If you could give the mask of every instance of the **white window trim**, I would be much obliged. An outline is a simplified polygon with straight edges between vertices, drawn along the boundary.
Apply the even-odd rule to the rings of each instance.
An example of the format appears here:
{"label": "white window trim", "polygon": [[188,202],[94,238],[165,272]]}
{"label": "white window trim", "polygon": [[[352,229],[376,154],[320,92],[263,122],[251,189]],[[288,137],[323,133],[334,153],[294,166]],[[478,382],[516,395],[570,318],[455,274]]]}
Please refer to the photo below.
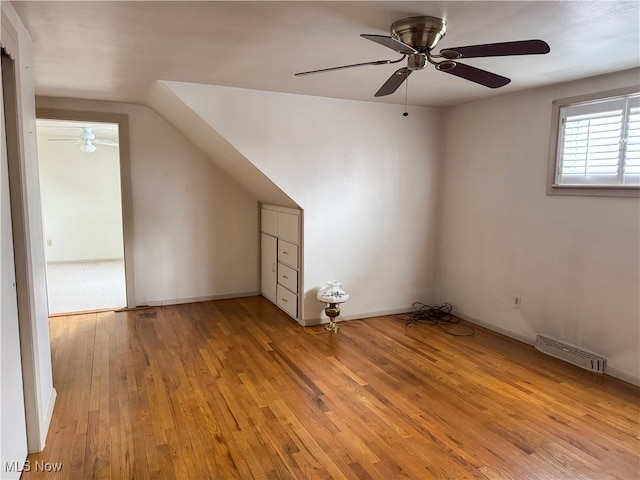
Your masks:
{"label": "white window trim", "polygon": [[640,197],[640,187],[633,185],[609,185],[605,186],[583,185],[564,185],[555,183],[558,155],[557,155],[559,135],[559,128],[560,108],[579,103],[593,101],[601,99],[632,94],[640,91],[640,85],[628,87],[602,92],[577,96],[554,100],[552,103],[552,113],[550,145],[547,179],[547,195],[554,195],[611,196]]}

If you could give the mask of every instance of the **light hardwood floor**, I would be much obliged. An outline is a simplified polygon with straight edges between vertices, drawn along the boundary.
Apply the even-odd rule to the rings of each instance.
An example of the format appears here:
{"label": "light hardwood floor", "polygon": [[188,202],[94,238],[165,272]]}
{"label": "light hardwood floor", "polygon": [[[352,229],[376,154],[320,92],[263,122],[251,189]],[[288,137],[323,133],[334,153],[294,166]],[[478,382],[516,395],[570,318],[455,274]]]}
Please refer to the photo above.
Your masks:
{"label": "light hardwood floor", "polygon": [[[474,337],[451,337],[436,327],[420,324],[406,326],[392,315],[345,323],[337,334],[325,333],[322,327],[303,328],[261,297],[124,311],[51,318],[54,380],[58,398],[45,450],[29,457],[32,472],[24,472],[22,479],[174,479],[434,479],[636,479],[640,473],[640,389],[605,375],[588,372],[539,353],[531,347],[478,327]],[[58,473],[41,471],[61,463]]]}

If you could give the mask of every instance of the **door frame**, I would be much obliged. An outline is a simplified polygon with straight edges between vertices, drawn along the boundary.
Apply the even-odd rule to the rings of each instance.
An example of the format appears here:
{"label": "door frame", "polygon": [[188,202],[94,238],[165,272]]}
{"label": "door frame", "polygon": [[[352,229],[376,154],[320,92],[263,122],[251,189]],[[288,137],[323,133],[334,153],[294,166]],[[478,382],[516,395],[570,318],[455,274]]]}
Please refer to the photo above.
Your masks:
{"label": "door frame", "polygon": [[127,308],[136,308],[135,286],[133,224],[132,191],[130,167],[130,159],[129,138],[128,115],[115,113],[47,108],[36,107],[36,119],[44,119],[112,123],[118,125],[118,137],[120,161],[120,175],[122,222],[126,292],[126,300]]}
{"label": "door frame", "polygon": [[[13,223],[16,218],[13,211],[13,206],[16,198],[11,199],[11,183],[9,169],[9,148],[15,155],[15,122],[13,118],[8,119],[12,124],[7,128],[5,109],[9,106],[10,114],[15,114],[15,81],[13,60],[0,42],[0,144],[0,176],[1,182],[0,189],[3,214],[8,213],[7,226],[3,222],[2,243],[2,316],[1,320],[2,342],[2,358],[0,365],[8,359],[15,364],[8,367],[2,364],[2,390],[0,403],[9,403],[11,418],[2,418],[2,421],[9,423],[12,434],[9,448],[5,444],[4,439],[0,439],[0,451],[1,471],[13,478],[18,478],[28,451],[27,428],[27,407],[25,402],[33,399],[25,399],[25,381],[23,380],[22,353],[20,330],[20,318],[18,308],[18,287],[13,230]],[[2,436],[5,437],[7,425],[3,424]],[[6,409],[4,404],[1,417],[5,416]],[[5,88],[9,92],[5,98]],[[9,349],[9,356],[4,350]]]}

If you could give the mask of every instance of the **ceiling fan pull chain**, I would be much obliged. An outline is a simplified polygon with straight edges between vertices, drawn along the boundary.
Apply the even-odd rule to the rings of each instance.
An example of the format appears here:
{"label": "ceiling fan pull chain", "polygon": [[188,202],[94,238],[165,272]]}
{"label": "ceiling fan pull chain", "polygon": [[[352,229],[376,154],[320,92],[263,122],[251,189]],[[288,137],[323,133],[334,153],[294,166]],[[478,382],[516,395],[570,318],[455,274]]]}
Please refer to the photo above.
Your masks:
{"label": "ceiling fan pull chain", "polygon": [[407,117],[409,115],[407,111],[407,107],[408,89],[408,76],[405,82],[405,96],[404,111],[403,116]]}

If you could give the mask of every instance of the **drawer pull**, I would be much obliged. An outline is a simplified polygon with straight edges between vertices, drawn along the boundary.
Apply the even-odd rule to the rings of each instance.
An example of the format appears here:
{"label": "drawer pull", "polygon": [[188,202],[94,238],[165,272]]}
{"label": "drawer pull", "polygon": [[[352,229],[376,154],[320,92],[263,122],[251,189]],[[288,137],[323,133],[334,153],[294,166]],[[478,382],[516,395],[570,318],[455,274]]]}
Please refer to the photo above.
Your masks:
{"label": "drawer pull", "polygon": [[288,302],[285,298],[281,298],[282,301],[286,303],[288,303]]}
{"label": "drawer pull", "polygon": [[287,251],[282,251],[283,256],[284,255],[288,255],[290,253]]}
{"label": "drawer pull", "polygon": [[289,277],[285,275],[283,275],[284,280],[285,279],[288,279]]}

